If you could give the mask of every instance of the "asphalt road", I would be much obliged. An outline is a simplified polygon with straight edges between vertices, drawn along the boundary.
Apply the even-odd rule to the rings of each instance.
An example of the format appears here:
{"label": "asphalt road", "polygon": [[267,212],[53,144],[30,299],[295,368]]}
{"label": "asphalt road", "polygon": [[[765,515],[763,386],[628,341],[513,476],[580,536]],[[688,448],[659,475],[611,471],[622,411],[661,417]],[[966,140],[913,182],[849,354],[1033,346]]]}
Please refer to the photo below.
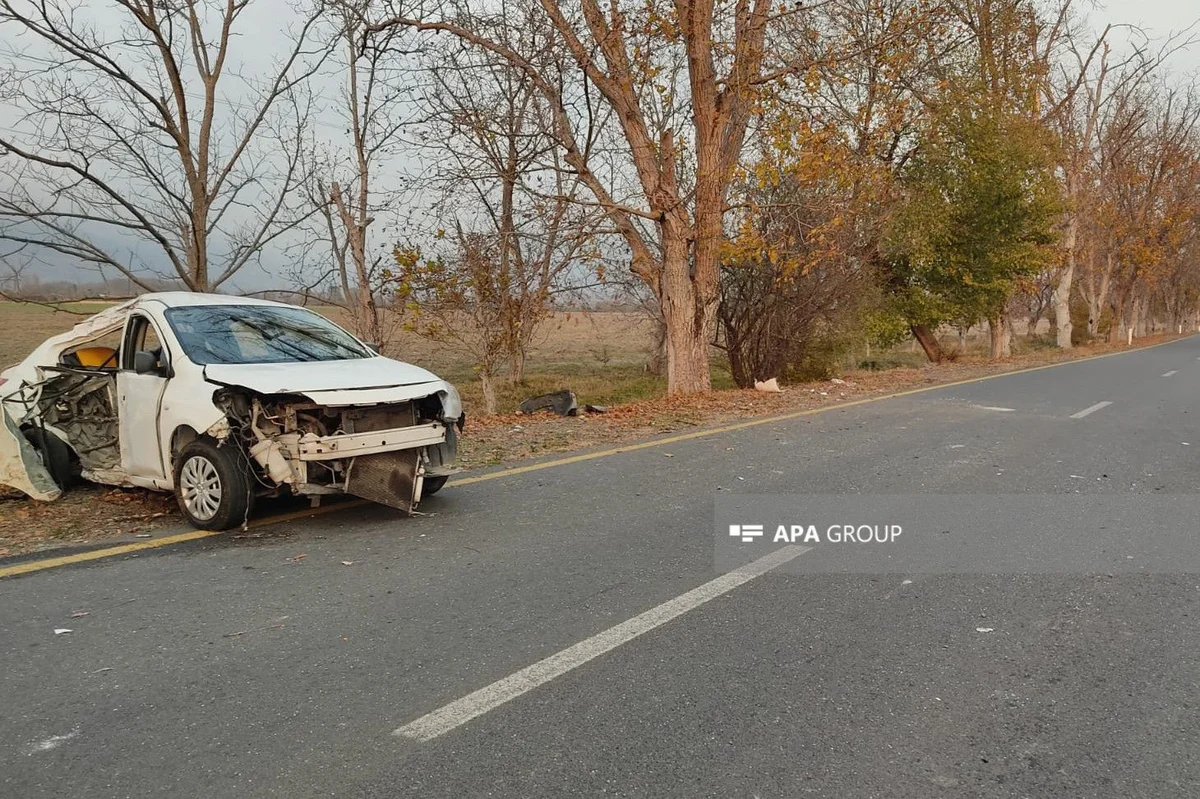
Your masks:
{"label": "asphalt road", "polygon": [[[1081,505],[1078,497],[1163,496],[1176,527],[1187,527],[1200,469],[1200,337],[1151,349],[917,394],[447,489],[410,520],[375,507],[0,581],[0,795],[7,797],[560,797],[583,796],[676,797],[1199,796],[1200,787],[1200,548],[1148,526]],[[1035,569],[989,569],[1006,520],[994,510],[956,544],[979,554],[975,573],[837,574],[792,569],[821,551],[791,551],[789,563],[730,578],[714,570],[714,498],[722,493],[974,496],[1019,496],[1063,496],[1062,519],[1048,513]],[[1122,535],[1115,568],[1081,574],[1074,556],[1096,548],[1087,531],[1107,523]],[[1156,554],[1154,573],[1137,573],[1140,557]],[[1179,552],[1175,566],[1163,568],[1162,551]]]}

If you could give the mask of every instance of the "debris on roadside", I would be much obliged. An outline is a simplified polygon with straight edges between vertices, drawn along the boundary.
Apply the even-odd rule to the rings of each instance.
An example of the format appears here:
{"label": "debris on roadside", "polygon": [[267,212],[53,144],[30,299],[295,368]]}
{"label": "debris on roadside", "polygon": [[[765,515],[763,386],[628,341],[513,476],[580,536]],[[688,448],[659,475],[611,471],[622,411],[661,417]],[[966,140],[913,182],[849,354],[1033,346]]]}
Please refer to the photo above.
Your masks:
{"label": "debris on roadside", "polygon": [[994,632],[994,628],[988,627],[977,627],[975,632],[984,633],[989,633]]}
{"label": "debris on roadside", "polygon": [[528,398],[522,402],[519,407],[520,413],[528,415],[544,410],[549,410],[560,416],[576,416],[579,411],[575,393],[569,389],[564,389],[559,391]]}
{"label": "debris on roadside", "polygon": [[73,633],[73,630],[68,628],[54,628],[54,635],[60,635]]}
{"label": "debris on roadside", "polygon": [[584,407],[584,411],[588,413],[601,414],[607,413],[609,409],[607,405],[598,405],[586,404]]}
{"label": "debris on roadside", "polygon": [[757,391],[769,393],[783,393],[783,391],[778,384],[777,378],[770,378],[769,380],[763,381],[755,381],[754,388]]}
{"label": "debris on roadside", "polygon": [[70,618],[79,618],[88,616],[91,613],[87,611],[75,611],[70,614]]}

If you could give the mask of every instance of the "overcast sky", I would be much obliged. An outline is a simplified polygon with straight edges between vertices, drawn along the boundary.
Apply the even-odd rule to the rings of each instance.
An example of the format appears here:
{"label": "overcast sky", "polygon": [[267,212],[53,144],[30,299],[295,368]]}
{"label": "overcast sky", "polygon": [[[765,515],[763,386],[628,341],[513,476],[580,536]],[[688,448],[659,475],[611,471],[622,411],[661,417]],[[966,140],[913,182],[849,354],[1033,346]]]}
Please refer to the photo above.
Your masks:
{"label": "overcast sky", "polygon": [[[1088,7],[1085,0],[1081,0],[1080,11],[1086,11],[1097,31],[1107,24],[1128,24],[1140,26],[1151,39],[1162,40],[1170,34],[1191,28],[1194,35],[1200,35],[1200,5],[1194,0],[1113,0]],[[242,29],[254,33],[241,40],[238,56],[251,69],[260,59],[264,68],[272,61],[276,51],[283,46],[282,35],[277,32],[271,22],[288,13],[289,0],[257,0],[246,10],[254,15]],[[1200,44],[1173,54],[1169,67],[1181,80],[1185,76],[1200,77]],[[318,114],[318,136],[326,140],[339,136],[341,125],[333,105],[337,90],[331,86],[325,91],[329,94],[326,106]],[[258,269],[250,267],[228,289],[254,290],[278,285],[278,278],[271,278]],[[80,273],[64,264],[44,275],[46,279],[76,278]],[[272,272],[280,268],[282,259],[278,253],[264,253],[264,260]],[[100,21],[107,10],[103,3],[90,5],[89,11]],[[0,127],[7,122],[4,106],[0,104]],[[381,228],[392,223],[382,220],[376,224]],[[1114,38],[1119,43],[1125,38],[1119,32]],[[280,48],[272,46],[276,38]]]}
{"label": "overcast sky", "polygon": [[[1200,5],[1194,0],[1111,0],[1100,4],[1091,14],[1100,29],[1106,24],[1130,24],[1139,26],[1153,39],[1163,39],[1172,34],[1190,28],[1194,34],[1200,34],[1200,25],[1196,24],[1200,16]],[[1194,46],[1175,54],[1171,60],[1171,69],[1179,75],[1200,73],[1200,46]]]}

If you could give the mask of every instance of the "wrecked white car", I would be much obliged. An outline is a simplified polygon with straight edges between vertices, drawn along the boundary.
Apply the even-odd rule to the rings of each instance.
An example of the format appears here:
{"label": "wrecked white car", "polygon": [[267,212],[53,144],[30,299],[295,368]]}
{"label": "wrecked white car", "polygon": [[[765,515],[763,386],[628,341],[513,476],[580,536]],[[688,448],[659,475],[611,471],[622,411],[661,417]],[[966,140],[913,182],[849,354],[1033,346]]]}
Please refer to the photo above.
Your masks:
{"label": "wrecked white car", "polygon": [[407,511],[442,487],[452,472],[463,412],[456,388],[424,369],[384,357],[312,310],[274,302],[207,294],[171,292],[147,294],[90,317],[68,332],[47,340],[20,364],[0,373],[0,482],[43,502],[56,499],[74,476],[105,484],[175,491],[183,514],[196,528],[222,530],[244,523],[257,497],[287,493],[312,496],[344,492]]}

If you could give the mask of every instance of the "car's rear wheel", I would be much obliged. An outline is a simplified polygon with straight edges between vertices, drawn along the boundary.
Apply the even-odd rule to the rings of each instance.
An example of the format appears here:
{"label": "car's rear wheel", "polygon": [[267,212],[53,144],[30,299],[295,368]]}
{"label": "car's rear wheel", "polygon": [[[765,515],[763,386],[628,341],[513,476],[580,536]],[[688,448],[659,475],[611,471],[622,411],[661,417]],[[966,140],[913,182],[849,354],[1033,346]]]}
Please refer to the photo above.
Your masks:
{"label": "car's rear wheel", "polygon": [[217,531],[229,529],[243,523],[248,517],[253,501],[254,482],[244,455],[233,445],[218,445],[214,440],[202,438],[188,443],[177,457],[175,464],[175,483],[177,500],[181,511],[190,523],[197,528]]}
{"label": "car's rear wheel", "polygon": [[45,467],[58,487],[65,490],[73,483],[72,454],[67,444],[53,434],[37,427],[29,427],[24,430],[25,437],[39,454]]}

